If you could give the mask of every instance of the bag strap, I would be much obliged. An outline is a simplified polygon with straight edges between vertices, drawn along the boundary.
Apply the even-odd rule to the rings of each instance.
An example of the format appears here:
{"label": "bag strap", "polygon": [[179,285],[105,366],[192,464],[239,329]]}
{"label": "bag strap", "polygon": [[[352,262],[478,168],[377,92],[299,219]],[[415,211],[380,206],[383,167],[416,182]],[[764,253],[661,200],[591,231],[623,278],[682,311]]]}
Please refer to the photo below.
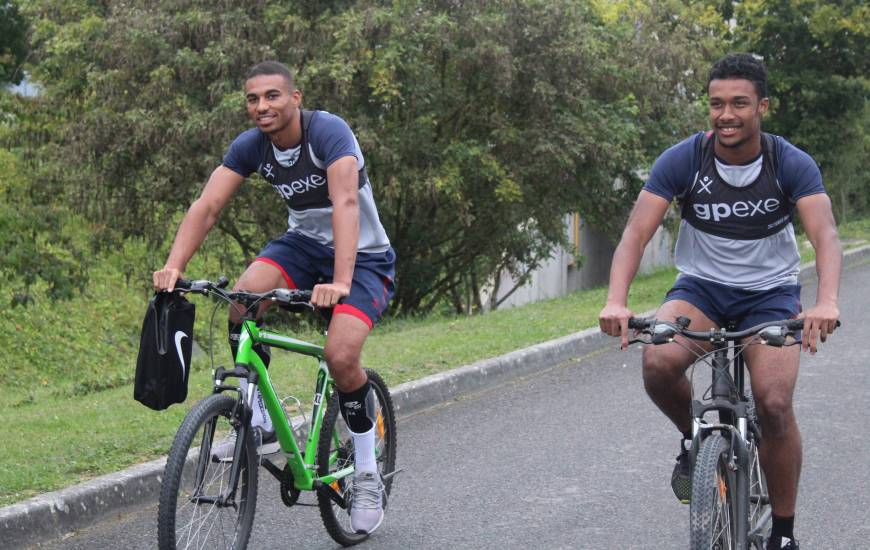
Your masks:
{"label": "bag strap", "polygon": [[302,118],[302,123],[303,133],[307,136],[310,125],[316,111],[312,110],[301,110]]}
{"label": "bag strap", "polygon": [[691,174],[692,178],[695,178],[700,168],[703,153],[712,137],[712,131],[708,131],[703,133],[700,139],[696,139],[695,150]]}
{"label": "bag strap", "polygon": [[781,140],[772,134],[762,133],[762,137],[766,150],[770,152],[770,156],[772,164],[777,180],[782,184],[782,165],[781,161],[782,151],[782,145]]}

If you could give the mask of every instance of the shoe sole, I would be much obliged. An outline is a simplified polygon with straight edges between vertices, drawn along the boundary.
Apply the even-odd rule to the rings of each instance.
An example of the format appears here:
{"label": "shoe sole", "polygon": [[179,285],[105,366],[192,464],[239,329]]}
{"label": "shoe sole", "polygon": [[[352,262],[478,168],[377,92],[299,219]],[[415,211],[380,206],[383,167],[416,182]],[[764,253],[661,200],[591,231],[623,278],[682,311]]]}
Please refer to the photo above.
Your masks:
{"label": "shoe sole", "polygon": [[371,529],[367,531],[362,529],[356,529],[355,532],[362,535],[370,535],[383,523],[384,515],[383,510],[378,521]]}

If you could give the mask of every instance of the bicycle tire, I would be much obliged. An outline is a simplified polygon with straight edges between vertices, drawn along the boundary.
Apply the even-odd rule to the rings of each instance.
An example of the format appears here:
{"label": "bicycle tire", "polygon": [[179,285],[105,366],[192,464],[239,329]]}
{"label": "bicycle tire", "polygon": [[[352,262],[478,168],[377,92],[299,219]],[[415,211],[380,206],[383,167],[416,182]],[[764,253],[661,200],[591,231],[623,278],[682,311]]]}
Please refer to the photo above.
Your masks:
{"label": "bicycle tire", "polygon": [[[212,503],[196,503],[190,499],[196,492],[197,478],[204,480],[199,485],[201,495],[216,496],[226,492],[232,463],[211,459],[213,443],[237,432],[240,422],[236,415],[236,400],[230,396],[216,394],[207,397],[195,405],[182,422],[169,453],[163,477],[158,510],[158,541],[160,550],[171,550],[190,547],[216,549],[241,550],[247,546],[255,513],[258,478],[258,463],[253,440],[249,432],[245,439],[240,467],[239,480],[234,505],[222,506]],[[203,462],[199,458],[204,455],[210,458]]]}
{"label": "bicycle tire", "polygon": [[730,448],[730,442],[719,435],[711,434],[701,442],[694,467],[690,508],[690,550],[728,550],[736,548],[736,532],[734,494],[736,487],[732,473],[728,467]]}
{"label": "bicycle tire", "polygon": [[[334,392],[328,401],[317,450],[318,475],[323,476],[346,467],[353,463],[354,458],[352,441],[347,428],[339,412],[338,393]],[[392,399],[384,381],[374,370],[366,369],[375,397],[378,420],[376,424],[376,458],[379,472],[384,475],[394,471],[396,459],[396,432],[395,413]],[[349,511],[338,506],[328,496],[318,493],[317,497],[322,520],[328,533],[335,541],[343,546],[350,546],[365,540],[370,535],[356,533],[351,529]],[[349,476],[334,483],[333,486],[343,497],[347,497],[350,480]],[[386,495],[390,493],[393,479],[389,479],[384,482]],[[330,465],[330,457],[334,452],[337,458]],[[334,435],[337,434],[338,444]]]}

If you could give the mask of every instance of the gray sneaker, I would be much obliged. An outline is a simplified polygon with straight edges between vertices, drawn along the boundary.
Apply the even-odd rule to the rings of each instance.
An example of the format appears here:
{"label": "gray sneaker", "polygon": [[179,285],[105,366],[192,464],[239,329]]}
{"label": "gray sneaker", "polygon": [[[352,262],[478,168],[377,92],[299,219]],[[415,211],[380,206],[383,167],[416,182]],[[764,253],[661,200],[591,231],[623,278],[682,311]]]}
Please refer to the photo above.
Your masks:
{"label": "gray sneaker", "polygon": [[375,531],[381,524],[384,516],[383,503],[384,484],[378,472],[361,471],[355,474],[351,490],[350,519],[351,528],[358,534],[369,534]]}
{"label": "gray sneaker", "polygon": [[[261,427],[256,427],[252,429],[256,448],[259,456],[277,453],[281,449],[274,431],[265,432]],[[232,462],[237,436],[237,432],[234,430],[221,442],[212,447],[212,459],[219,462]]]}

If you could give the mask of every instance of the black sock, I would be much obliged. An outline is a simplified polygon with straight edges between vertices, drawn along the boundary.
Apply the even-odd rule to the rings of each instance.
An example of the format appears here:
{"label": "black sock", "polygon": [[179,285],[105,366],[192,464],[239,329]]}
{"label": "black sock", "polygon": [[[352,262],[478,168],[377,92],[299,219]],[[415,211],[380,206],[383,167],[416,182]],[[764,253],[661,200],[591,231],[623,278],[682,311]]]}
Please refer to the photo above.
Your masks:
{"label": "black sock", "polygon": [[363,386],[349,393],[338,391],[341,414],[349,428],[354,433],[360,434],[367,432],[373,427],[374,403],[374,396],[371,391],[371,383],[367,380]]}
{"label": "black sock", "polygon": [[[232,356],[234,359],[238,350],[239,341],[242,325],[228,321],[228,340]],[[270,363],[271,355],[269,347],[258,343],[259,344],[254,344],[253,349],[263,362],[267,369]],[[261,326],[262,321],[258,321],[258,326]]]}
{"label": "black sock", "polygon": [[776,538],[781,538],[786,537],[794,541],[793,529],[794,527],[794,516],[786,517],[780,517],[776,515],[772,515],[772,520],[771,539]]}

